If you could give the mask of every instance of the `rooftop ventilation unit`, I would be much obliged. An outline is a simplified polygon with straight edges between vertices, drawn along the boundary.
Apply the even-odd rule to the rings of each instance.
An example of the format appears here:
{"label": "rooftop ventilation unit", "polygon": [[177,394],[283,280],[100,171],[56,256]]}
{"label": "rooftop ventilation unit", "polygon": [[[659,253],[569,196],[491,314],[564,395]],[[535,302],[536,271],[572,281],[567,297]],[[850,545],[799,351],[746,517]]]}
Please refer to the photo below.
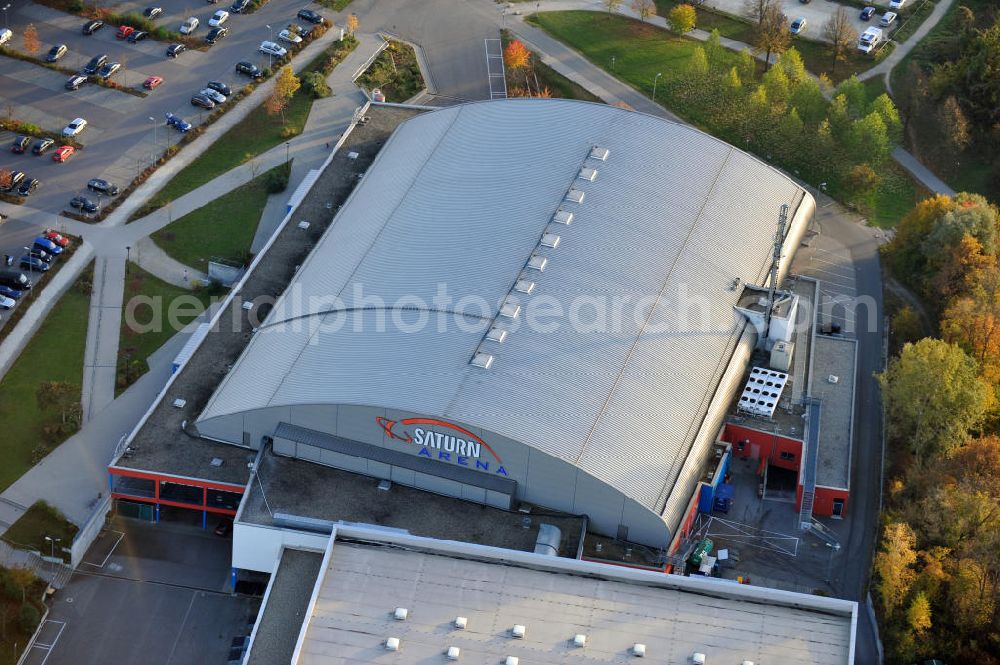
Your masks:
{"label": "rooftop ventilation unit", "polygon": [[692,656],[692,662],[696,665],[705,665],[706,661],[706,657],[704,653],[696,652]]}
{"label": "rooftop ventilation unit", "polygon": [[631,650],[632,654],[637,657],[644,657],[646,654],[646,645],[641,643],[635,643]]}
{"label": "rooftop ventilation unit", "polygon": [[559,224],[570,225],[573,221],[575,215],[571,212],[563,210],[559,210],[552,216],[552,221]]}
{"label": "rooftop ventilation unit", "polygon": [[591,151],[589,157],[595,159],[602,161],[606,161],[609,154],[609,149],[597,146],[594,146]]}
{"label": "rooftop ventilation unit", "polygon": [[530,258],[527,264],[528,268],[543,272],[547,265],[548,259],[542,255],[533,254]]}
{"label": "rooftop ventilation unit", "polygon": [[557,248],[560,243],[561,239],[559,235],[552,233],[545,232],[542,237],[540,243],[543,246],[551,248]]}
{"label": "rooftop ventilation unit", "polygon": [[747,413],[768,418],[772,417],[782,392],[789,378],[787,373],[760,367],[752,367],[749,377],[738,401],[738,410]]}
{"label": "rooftop ventilation unit", "polygon": [[577,203],[582,203],[584,199],[585,194],[583,191],[575,189],[570,189],[565,196],[565,200],[570,202]]}
{"label": "rooftop ventilation unit", "polygon": [[511,319],[516,319],[519,315],[521,310],[521,306],[515,302],[513,300],[509,295],[504,301],[499,311],[499,315]]}
{"label": "rooftop ventilation unit", "polygon": [[210,466],[215,467],[217,468],[222,466],[224,462],[221,458],[213,458],[210,462]]}
{"label": "rooftop ventilation unit", "polygon": [[467,626],[467,622],[468,622],[467,618],[462,616],[455,617],[454,624],[455,628],[460,629],[465,629]]}
{"label": "rooftop ventilation unit", "polygon": [[386,650],[391,651],[398,651],[400,646],[400,642],[399,638],[393,637],[388,637],[384,645]]}
{"label": "rooftop ventilation unit", "polygon": [[839,381],[839,377],[836,375],[832,374],[828,376],[828,382],[831,384],[837,384]]}
{"label": "rooftop ventilation unit", "polygon": [[526,629],[525,625],[517,624],[512,627],[511,632],[512,637],[519,639],[523,639],[525,635]]}
{"label": "rooftop ventilation unit", "polygon": [[486,340],[498,343],[503,343],[508,335],[508,331],[504,329],[494,326],[486,333]]}
{"label": "rooftop ventilation unit", "polygon": [[461,651],[459,647],[455,646],[449,646],[447,650],[446,655],[449,660],[459,660]]}
{"label": "rooftop ventilation unit", "polygon": [[179,408],[184,408],[186,404],[186,400],[181,398],[178,398],[173,401],[172,405],[176,408],[181,409]]}
{"label": "rooftop ventilation unit", "polygon": [[401,607],[396,607],[393,615],[395,620],[400,621],[406,621],[408,614],[408,609]]}
{"label": "rooftop ventilation unit", "polygon": [[482,352],[477,352],[473,357],[469,364],[486,370],[490,369],[494,361],[494,356],[490,354]]}
{"label": "rooftop ventilation unit", "polygon": [[536,283],[532,281],[523,279],[519,279],[514,286],[514,290],[520,293],[530,295],[534,290],[536,286]]}
{"label": "rooftop ventilation unit", "polygon": [[586,646],[587,640],[587,636],[584,634],[576,634],[573,639],[574,646],[582,648]]}
{"label": "rooftop ventilation unit", "polygon": [[505,665],[519,665],[519,658],[515,656],[507,656],[505,660]]}
{"label": "rooftop ventilation unit", "polygon": [[587,181],[592,182],[596,179],[598,171],[595,169],[585,167],[580,170],[578,177],[579,179]]}

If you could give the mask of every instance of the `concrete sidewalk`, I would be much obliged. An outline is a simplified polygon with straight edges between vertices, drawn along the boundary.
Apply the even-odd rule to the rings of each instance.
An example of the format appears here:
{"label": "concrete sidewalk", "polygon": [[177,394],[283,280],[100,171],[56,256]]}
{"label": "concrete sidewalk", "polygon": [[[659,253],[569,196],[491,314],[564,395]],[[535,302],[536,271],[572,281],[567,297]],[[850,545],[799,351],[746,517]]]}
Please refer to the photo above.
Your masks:
{"label": "concrete sidewalk", "polygon": [[84,424],[114,400],[119,339],[126,264],[123,255],[119,256],[104,255],[96,257],[85,350],[82,389],[82,420]]}

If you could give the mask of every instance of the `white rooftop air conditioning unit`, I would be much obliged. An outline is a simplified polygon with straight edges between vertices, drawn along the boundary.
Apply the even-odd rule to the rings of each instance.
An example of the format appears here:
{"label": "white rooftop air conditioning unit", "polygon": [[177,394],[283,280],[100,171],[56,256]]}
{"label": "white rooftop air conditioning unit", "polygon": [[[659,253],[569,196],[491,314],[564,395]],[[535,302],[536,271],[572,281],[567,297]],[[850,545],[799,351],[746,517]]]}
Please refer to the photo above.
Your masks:
{"label": "white rooftop air conditioning unit", "polygon": [[519,658],[515,656],[507,656],[505,660],[505,665],[519,665]]}
{"label": "white rooftop air conditioning unit", "polygon": [[487,370],[491,367],[494,361],[494,356],[490,354],[481,352],[477,352],[470,362],[473,366]]}
{"label": "white rooftop air conditioning unit", "polygon": [[632,654],[637,657],[644,657],[646,654],[646,645],[641,643],[635,643],[631,650]]}
{"label": "white rooftop air conditioning unit", "polygon": [[461,651],[459,647],[455,646],[449,646],[447,650],[446,655],[449,660],[459,660]]}
{"label": "white rooftop air conditioning unit", "polygon": [[587,640],[587,636],[584,634],[576,634],[573,639],[574,646],[582,648],[586,646]]}
{"label": "white rooftop air conditioning unit", "polygon": [[589,154],[590,158],[596,159],[602,161],[606,161],[609,154],[609,149],[598,146],[594,146]]}
{"label": "white rooftop air conditioning unit", "polygon": [[828,376],[828,382],[831,384],[837,384],[839,381],[839,377],[836,375],[832,375],[832,374]]}
{"label": "white rooftop air conditioning unit", "polygon": [[394,609],[393,617],[398,621],[405,621],[408,616],[408,608],[398,607]]}
{"label": "white rooftop air conditioning unit", "polygon": [[393,637],[389,637],[385,642],[385,649],[389,651],[398,651],[400,646],[400,642],[399,638]]}
{"label": "white rooftop air conditioning unit", "polygon": [[519,639],[523,639],[525,635],[526,631],[526,626],[519,624],[517,624],[512,627],[511,634],[513,638]]}
{"label": "white rooftop air conditioning unit", "polygon": [[553,215],[552,220],[553,222],[566,225],[570,225],[574,218],[574,214],[571,212],[563,210],[559,210]]}
{"label": "white rooftop air conditioning unit", "polygon": [[705,665],[706,661],[706,657],[704,653],[696,652],[692,656],[692,663],[695,665]]}
{"label": "white rooftop air conditioning unit", "polygon": [[460,629],[466,629],[468,620],[465,616],[459,616],[455,618],[454,623],[455,628]]}

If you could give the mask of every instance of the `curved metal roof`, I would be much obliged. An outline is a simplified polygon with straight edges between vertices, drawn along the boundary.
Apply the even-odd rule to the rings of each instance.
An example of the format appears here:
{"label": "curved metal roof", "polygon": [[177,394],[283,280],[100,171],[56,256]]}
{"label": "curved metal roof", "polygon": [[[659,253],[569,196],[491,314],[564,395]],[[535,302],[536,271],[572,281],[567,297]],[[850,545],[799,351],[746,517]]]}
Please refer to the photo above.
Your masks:
{"label": "curved metal roof", "polygon": [[[608,106],[561,100],[509,100],[462,105],[417,116],[399,127],[202,413],[199,422],[268,406],[321,403],[377,406],[438,416],[508,436],[582,468],[653,511],[661,512],[745,323],[733,309],[741,291],[731,289],[735,277],[754,284],[765,281],[780,204],[811,215],[811,197],[786,176],[753,157],[688,126]],[[527,275],[537,284],[531,296],[520,296],[522,311],[502,345],[483,340],[484,333],[520,276]],[[525,323],[548,306],[578,312],[585,323],[596,322],[595,305],[624,311],[618,323],[589,330],[557,318],[555,331]],[[480,345],[495,357],[489,370],[469,364]],[[544,272],[524,271],[533,253],[548,258]],[[548,225],[559,209],[574,213],[572,225]],[[538,245],[546,229],[560,236],[557,248]],[[570,188],[585,193],[581,204],[564,200]],[[595,145],[609,151],[605,161],[589,157]],[[598,171],[593,181],[579,177],[582,166]]]}

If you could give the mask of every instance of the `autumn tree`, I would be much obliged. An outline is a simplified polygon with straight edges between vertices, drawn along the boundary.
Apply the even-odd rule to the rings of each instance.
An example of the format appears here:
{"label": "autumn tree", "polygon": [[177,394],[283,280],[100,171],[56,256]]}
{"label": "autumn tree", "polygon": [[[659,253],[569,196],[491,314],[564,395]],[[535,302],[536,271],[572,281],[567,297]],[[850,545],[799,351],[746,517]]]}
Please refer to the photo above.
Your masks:
{"label": "autumn tree", "polygon": [[36,578],[32,570],[20,566],[16,566],[8,569],[8,573],[10,578],[13,582],[21,591],[21,601],[23,604],[26,600],[26,593],[29,587],[35,582]]}
{"label": "autumn tree", "polygon": [[283,124],[285,120],[283,113],[291,99],[301,86],[301,82],[290,66],[285,66],[279,71],[272,93],[265,102],[265,106],[268,113],[273,115],[281,112]]}
{"label": "autumn tree", "polygon": [[70,383],[62,381],[45,381],[40,383],[36,391],[36,401],[40,410],[55,410],[60,413],[61,421],[63,425],[79,420],[81,410],[79,387]]}
{"label": "autumn tree", "polygon": [[913,344],[905,344],[899,356],[890,362],[885,372],[877,376],[881,387],[891,434],[895,440],[908,444],[919,464],[955,448],[965,440],[970,429],[981,423],[990,405],[991,390],[978,376],[976,364],[959,346],[927,337]]}
{"label": "autumn tree", "polygon": [[26,53],[33,55],[40,51],[41,45],[37,30],[33,24],[29,23],[25,28],[22,36],[23,42],[23,47]]}
{"label": "autumn tree", "polygon": [[893,351],[898,352],[905,343],[912,343],[924,336],[924,328],[922,320],[916,310],[909,305],[905,305],[892,317],[890,327],[892,334]]}
{"label": "autumn tree", "polygon": [[831,72],[835,72],[837,63],[845,60],[858,40],[859,36],[845,6],[839,5],[837,9],[824,25],[823,34],[831,48],[832,62]]}
{"label": "autumn tree", "polygon": [[356,15],[352,13],[346,18],[345,23],[345,29],[349,35],[353,36],[355,32],[359,26],[359,21]]}
{"label": "autumn tree", "polygon": [[514,71],[527,67],[530,61],[530,52],[522,42],[518,40],[512,40],[504,50],[503,57],[505,67],[509,70]]}
{"label": "autumn tree", "polygon": [[912,567],[917,560],[916,545],[916,536],[911,528],[904,522],[890,522],[884,527],[882,543],[879,551],[875,558],[875,572],[878,578],[877,589],[886,615],[892,615],[896,609],[902,606],[917,575]]}
{"label": "autumn tree", "polygon": [[623,3],[623,0],[602,0],[603,4],[606,8],[609,15],[618,10]]}
{"label": "autumn tree", "polygon": [[922,634],[932,627],[931,608],[930,603],[926,595],[922,592],[918,592],[914,597],[907,610],[907,621],[912,630],[918,634]]}
{"label": "autumn tree", "polygon": [[0,190],[10,190],[12,181],[13,173],[8,169],[0,169]]}
{"label": "autumn tree", "polygon": [[941,135],[942,156],[952,160],[956,158],[969,146],[971,139],[971,129],[969,121],[954,95],[947,97],[938,108],[938,125]]}
{"label": "autumn tree", "polygon": [[633,12],[639,17],[641,22],[645,22],[646,19],[656,14],[656,9],[654,0],[631,0],[630,6]]}
{"label": "autumn tree", "polygon": [[757,27],[754,43],[756,51],[765,55],[765,66],[770,68],[771,55],[782,53],[787,50],[791,42],[791,35],[787,25],[787,19],[778,4],[772,3],[765,8]]}
{"label": "autumn tree", "polygon": [[749,20],[758,25],[761,24],[768,9],[778,4],[778,0],[745,0],[744,7],[744,14]]}
{"label": "autumn tree", "polygon": [[675,6],[668,12],[667,23],[671,30],[679,34],[686,34],[695,28],[697,19],[697,15],[695,9],[692,5],[684,3]]}
{"label": "autumn tree", "polygon": [[[1000,270],[993,267],[978,272],[968,294],[953,301],[943,313],[940,324],[943,338],[962,347],[979,365],[983,378],[994,386],[1000,385]],[[958,249],[963,250],[976,242],[967,235]],[[958,272],[959,267],[950,269]]]}

